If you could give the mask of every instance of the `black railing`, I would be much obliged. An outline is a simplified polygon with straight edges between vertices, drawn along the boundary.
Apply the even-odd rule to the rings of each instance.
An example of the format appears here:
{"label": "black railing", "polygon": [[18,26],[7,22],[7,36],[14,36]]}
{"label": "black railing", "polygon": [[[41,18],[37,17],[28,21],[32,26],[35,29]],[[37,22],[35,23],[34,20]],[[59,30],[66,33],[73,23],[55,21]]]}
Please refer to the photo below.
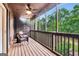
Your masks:
{"label": "black railing", "polygon": [[48,32],[39,31],[31,30],[30,37],[31,35],[31,39],[32,38],[40,43],[46,47],[50,50],[56,53],[57,54],[63,55],[66,56],[76,56],[74,55],[79,56],[79,35],[78,34],[74,34],[62,33]]}

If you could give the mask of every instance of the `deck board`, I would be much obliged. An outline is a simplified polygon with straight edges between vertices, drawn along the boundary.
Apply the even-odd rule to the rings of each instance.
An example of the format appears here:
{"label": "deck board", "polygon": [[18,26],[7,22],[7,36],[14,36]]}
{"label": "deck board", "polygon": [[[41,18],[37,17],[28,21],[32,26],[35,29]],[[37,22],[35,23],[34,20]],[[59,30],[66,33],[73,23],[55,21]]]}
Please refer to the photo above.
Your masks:
{"label": "deck board", "polygon": [[[47,55],[52,56],[53,53],[52,53],[47,49],[41,45],[36,42],[35,45],[39,48],[40,46],[40,49],[44,52],[46,53],[44,54],[49,54]],[[34,40],[31,41],[34,42]]]}
{"label": "deck board", "polygon": [[[33,44],[33,46],[35,46],[36,50],[41,54],[41,56],[47,56],[44,54],[42,49],[41,50],[39,46],[37,46],[37,44],[33,44],[34,42],[31,42]],[[42,51],[41,51],[42,50]]]}
{"label": "deck board", "polygon": [[13,48],[11,54],[11,56],[15,56],[15,48]]}
{"label": "deck board", "polygon": [[46,48],[44,47],[40,44],[31,38],[29,38],[29,42],[25,41],[21,42],[19,46],[19,44],[15,44],[14,47],[9,49],[8,54],[10,56],[57,56],[55,54],[50,51]]}
{"label": "deck board", "polygon": [[16,46],[15,49],[15,56],[18,56],[18,50]]}
{"label": "deck board", "polygon": [[27,50],[24,44],[24,42],[22,42],[23,45],[23,49],[25,56],[29,56],[29,52]]}
{"label": "deck board", "polygon": [[24,47],[22,43],[21,50],[21,55],[24,56],[25,56],[25,52],[27,51],[24,51]]}

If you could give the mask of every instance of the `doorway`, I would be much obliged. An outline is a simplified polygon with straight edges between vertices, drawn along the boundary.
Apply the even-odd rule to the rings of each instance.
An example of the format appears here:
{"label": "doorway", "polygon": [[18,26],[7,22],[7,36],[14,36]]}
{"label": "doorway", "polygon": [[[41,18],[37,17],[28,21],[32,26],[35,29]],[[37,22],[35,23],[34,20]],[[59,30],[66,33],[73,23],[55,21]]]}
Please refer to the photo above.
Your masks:
{"label": "doorway", "polygon": [[2,53],[2,7],[0,7],[0,53]]}

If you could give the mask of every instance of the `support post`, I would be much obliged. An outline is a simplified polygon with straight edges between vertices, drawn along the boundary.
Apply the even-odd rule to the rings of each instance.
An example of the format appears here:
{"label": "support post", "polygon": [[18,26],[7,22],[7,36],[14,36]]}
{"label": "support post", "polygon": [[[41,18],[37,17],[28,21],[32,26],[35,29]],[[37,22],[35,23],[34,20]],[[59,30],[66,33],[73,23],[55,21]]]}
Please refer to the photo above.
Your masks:
{"label": "support post", "polygon": [[35,19],[35,30],[37,30],[37,19]]}
{"label": "support post", "polygon": [[45,13],[45,31],[47,31],[47,17]]}
{"label": "support post", "polygon": [[58,5],[56,5],[56,12],[57,10],[56,17],[56,32],[58,32],[58,11],[59,13],[58,9]]}

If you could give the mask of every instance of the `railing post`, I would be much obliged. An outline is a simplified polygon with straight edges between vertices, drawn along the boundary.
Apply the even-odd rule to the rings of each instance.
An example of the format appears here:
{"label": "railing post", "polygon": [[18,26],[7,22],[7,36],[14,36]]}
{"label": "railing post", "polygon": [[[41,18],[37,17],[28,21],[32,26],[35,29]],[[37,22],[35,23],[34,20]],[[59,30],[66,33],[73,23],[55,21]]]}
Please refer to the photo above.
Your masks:
{"label": "railing post", "polygon": [[53,49],[53,33],[52,35],[52,51]]}
{"label": "railing post", "polygon": [[62,53],[62,35],[60,39],[61,39],[61,55]]}
{"label": "railing post", "polygon": [[55,52],[57,50],[56,43],[57,39],[56,41],[56,33],[55,36]]}
{"label": "railing post", "polygon": [[73,48],[72,53],[73,51],[73,57],[74,55],[74,38],[72,38],[72,42]]}
{"label": "railing post", "polygon": [[68,57],[69,55],[69,46],[70,48],[69,43],[69,35],[68,38]]}
{"label": "railing post", "polygon": [[31,38],[31,31],[30,29],[29,35]]}
{"label": "railing post", "polygon": [[78,57],[79,55],[79,36],[78,38]]}
{"label": "railing post", "polygon": [[64,35],[64,57],[65,55],[65,39],[66,39]]}
{"label": "railing post", "polygon": [[59,51],[59,34],[57,38],[58,42],[58,53]]}

